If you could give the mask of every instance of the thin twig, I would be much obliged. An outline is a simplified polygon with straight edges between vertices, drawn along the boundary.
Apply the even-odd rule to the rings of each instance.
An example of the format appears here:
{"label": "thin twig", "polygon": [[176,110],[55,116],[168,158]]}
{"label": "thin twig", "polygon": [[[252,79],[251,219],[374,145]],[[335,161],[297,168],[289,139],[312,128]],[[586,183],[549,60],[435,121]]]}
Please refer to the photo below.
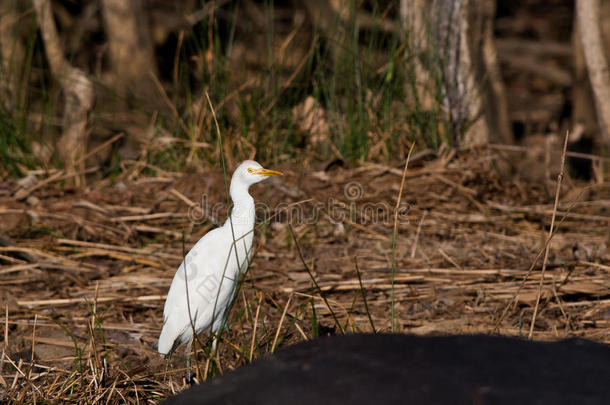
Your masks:
{"label": "thin twig", "polygon": [[125,133],[119,133],[103,143],[94,148],[86,154],[78,159],[75,163],[75,165],[78,165],[84,162],[90,157],[109,146],[113,143],[124,137]]}
{"label": "thin twig", "polygon": [[8,335],[9,321],[9,315],[8,304],[5,304],[5,323],[3,349],[2,355],[0,359],[0,375],[2,375],[4,371],[4,366],[6,354],[8,350],[9,334]]}
{"label": "thin twig", "polygon": [[252,362],[253,357],[254,347],[256,339],[256,333],[257,329],[260,310],[263,297],[263,293],[261,292],[259,296],[259,300],[255,316],[251,342],[250,349],[249,357],[249,361]]}
{"label": "thin twig", "polygon": [[[186,263],[186,257],[187,255],[185,247],[185,240],[184,233],[182,233],[182,244],[183,260],[181,264],[184,273],[185,287],[186,298],[187,306],[187,313],[189,317],[189,323],[191,327],[191,331],[192,335],[190,339],[188,344],[190,349],[194,349],[194,356],[196,367],[196,374],[200,375],[199,365],[195,341],[203,348],[197,336],[197,331],[195,327],[195,320],[192,315],[191,311],[190,302],[189,290],[188,285],[188,279]],[[187,364],[189,368],[186,375],[190,377],[190,363],[189,358],[192,354],[187,352]],[[188,384],[191,381],[187,381]]]}
{"label": "thin twig", "polygon": [[32,336],[31,355],[30,366],[28,370],[28,377],[26,378],[30,379],[31,374],[34,364],[35,347],[36,337],[36,329],[38,317],[38,314],[35,314]]}
{"label": "thin twig", "polygon": [[391,259],[392,264],[391,279],[392,286],[391,295],[391,331],[395,332],[395,302],[394,279],[396,267],[396,245],[398,230],[398,214],[406,177],[409,162],[415,143],[413,143],[410,148],[406,159],[396,203],[394,211],[394,223],[392,236]]}
{"label": "thin twig", "polygon": [[273,342],[271,348],[271,354],[275,351],[277,343],[281,329],[283,322],[289,307],[293,296],[293,294],[291,293],[285,306],[280,319]]}
{"label": "thin twig", "polygon": [[367,300],[366,295],[362,282],[360,271],[358,266],[357,257],[354,257],[354,263],[362,296],[365,308],[366,313],[368,317],[373,333],[377,332],[370,312]]}
{"label": "thin twig", "polygon": [[329,303],[324,293],[320,287],[314,275],[311,271],[305,260],[303,255],[295,233],[293,227],[289,222],[288,228],[295,243],[296,248],[300,259],[302,263],[309,275],[311,279],[318,291],[320,295],[330,312],[333,318],[335,323],[339,328],[342,334],[346,333],[345,332],[335,313]]}
{"label": "thin twig", "polygon": [[540,280],[538,288],[536,302],[528,335],[528,339],[532,339],[537,314],[542,291],[542,287],[544,280],[544,273],[545,273],[548,256],[550,249],[550,241],[552,237],[558,204],[559,202],[559,197],[561,186],[564,176],[565,163],[567,146],[569,135],[569,131],[567,131],[564,139],[564,143],[562,153],[560,173],[558,174],[556,188],[553,210],[549,232],[547,239],[548,243],[546,245],[542,266]]}
{"label": "thin twig", "polygon": [[[207,91],[204,92],[213,117],[217,134],[220,158],[223,171],[227,209],[230,207],[230,186],[229,184],[222,136],[216,115],[216,113],[210,97]],[[228,218],[230,226],[232,239],[232,246],[225,263],[218,291],[220,293],[229,261],[231,253],[234,250],[237,265],[240,266],[236,239],[232,215],[230,214]],[[212,319],[211,324],[213,325],[215,321],[214,317],[215,317],[219,293],[216,296],[212,313]],[[231,307],[230,302],[229,305],[224,312],[225,320],[228,316],[228,312]],[[220,335],[222,334],[223,328],[221,327],[217,334],[217,339],[220,339]],[[248,256],[249,252],[247,252],[246,257],[247,262],[246,271],[250,264]],[[234,285],[235,291],[238,287],[238,285]]]}
{"label": "thin twig", "polygon": [[418,225],[415,237],[410,255],[411,258],[415,258],[416,251],[418,244],[420,232],[427,213],[427,211],[424,211]]}
{"label": "thin twig", "polygon": [[568,217],[581,195],[584,193],[585,189],[583,189],[578,196],[567,209],[550,238],[546,240],[544,245],[538,252],[516,291],[514,292],[510,301],[506,306],[500,316],[497,320],[494,327],[494,331],[498,331],[501,323],[504,319],[511,307],[518,302],[518,298],[521,291],[534,269],[538,261],[551,242],[554,236],[557,231]]}

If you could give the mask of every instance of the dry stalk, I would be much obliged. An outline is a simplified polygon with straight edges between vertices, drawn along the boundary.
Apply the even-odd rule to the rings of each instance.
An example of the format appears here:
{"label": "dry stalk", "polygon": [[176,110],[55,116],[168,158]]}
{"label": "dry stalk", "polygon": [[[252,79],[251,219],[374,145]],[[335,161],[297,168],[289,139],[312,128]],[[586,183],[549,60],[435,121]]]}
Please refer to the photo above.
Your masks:
{"label": "dry stalk", "polygon": [[365,310],[371,326],[372,332],[375,333],[377,332],[369,309],[368,302],[366,297],[366,293],[364,289],[361,276],[360,271],[358,266],[357,257],[354,257],[354,264],[358,278],[359,285],[363,300],[365,308]]}
{"label": "dry stalk", "polygon": [[291,292],[288,299],[281,316],[271,348],[271,354],[275,351],[278,340],[283,322],[290,305],[291,301],[293,297],[293,295]]}
{"label": "dry stalk", "polygon": [[301,250],[300,245],[291,224],[288,224],[288,228],[290,232],[296,248],[299,257],[302,263],[319,293],[321,297],[329,311],[335,323],[339,328],[342,334],[346,333],[345,332],[335,313],[329,303],[324,293],[320,287],[313,273],[310,268],[307,264],[302,254]]}
{"label": "dry stalk", "polygon": [[410,255],[411,259],[415,258],[416,251],[418,244],[420,234],[422,226],[426,216],[427,212],[428,211],[424,211],[418,224],[418,225],[415,237]]}
{"label": "dry stalk", "polygon": [[560,190],[564,175],[566,153],[568,140],[569,136],[569,132],[566,132],[562,153],[561,162],[561,167],[557,179],[556,189],[552,217],[543,260],[541,272],[540,281],[538,288],[537,296],[529,332],[528,336],[529,340],[533,338],[533,333],[540,300],[542,292],[542,287],[544,280],[544,275],[546,268],[548,256],[550,249],[550,242],[552,237],[559,199]]}
{"label": "dry stalk", "polygon": [[253,358],[254,347],[256,339],[256,333],[257,329],[260,310],[263,297],[263,293],[262,292],[259,294],[259,298],[256,312],[255,316],[253,329],[249,355],[249,361],[252,362]]}
{"label": "dry stalk", "polygon": [[5,304],[5,314],[4,335],[3,350],[2,355],[0,359],[0,375],[2,375],[4,371],[4,367],[5,359],[7,354],[9,342],[9,336],[8,332],[9,328],[9,315],[8,304],[9,303]]}
{"label": "dry stalk", "polygon": [[34,366],[34,362],[36,335],[36,327],[38,318],[38,314],[35,314],[34,323],[32,333],[31,355],[30,362],[30,366],[28,370],[28,377],[26,378],[30,379],[31,377],[32,370]]}
{"label": "dry stalk", "polygon": [[391,284],[392,282],[391,298],[392,302],[391,307],[391,331],[395,332],[395,302],[394,281],[396,265],[396,245],[398,233],[398,218],[399,208],[402,197],[408,166],[412,152],[415,146],[414,142],[410,148],[406,159],[402,176],[399,190],[394,211],[394,218],[392,240],[391,256],[392,270],[391,274],[392,278]]}
{"label": "dry stalk", "polygon": [[[41,201],[33,206],[23,200],[0,196],[0,217],[23,216],[59,235],[36,234],[21,237],[13,230],[14,245],[0,248],[0,281],[13,296],[5,308],[4,373],[8,395],[16,401],[43,402],[88,401],[153,402],[183,388],[177,377],[185,374],[183,367],[171,368],[157,358],[153,346],[159,331],[159,302],[163,300],[171,272],[183,258],[179,240],[164,233],[143,233],[144,225],[171,232],[184,225],[185,219],[170,214],[180,212],[202,189],[200,178],[191,180],[172,172],[162,172],[156,177],[144,177],[145,172],[119,177],[127,184],[119,200],[110,183],[102,181],[92,187],[67,194],[60,180],[66,173],[30,192]],[[589,197],[583,202],[558,202],[552,237],[547,239],[553,204],[532,203],[538,198],[536,185],[521,183],[511,190],[512,180],[497,176],[487,165],[494,155],[474,156],[466,150],[454,156],[449,166],[446,159],[426,160],[423,168],[413,169],[414,152],[406,175],[410,188],[418,192],[408,197],[415,202],[409,220],[425,217],[426,233],[420,220],[405,227],[413,237],[396,242],[396,269],[409,268],[394,275],[396,319],[406,318],[405,331],[415,333],[491,333],[497,319],[486,315],[518,302],[528,307],[528,322],[535,305],[541,278],[551,294],[547,303],[538,304],[550,326],[542,330],[539,313],[535,338],[546,339],[576,335],[607,343],[610,324],[602,317],[610,302],[604,295],[610,288],[604,254],[594,248],[605,241],[608,220],[604,185],[582,187]],[[372,318],[376,329],[390,329],[391,277],[389,235],[393,220],[363,224],[358,218],[345,234],[335,235],[333,220],[321,212],[314,227],[293,229],[310,270],[315,271],[307,257],[315,258],[316,291],[297,254],[287,225],[283,225],[282,216],[274,218],[264,240],[265,250],[254,255],[252,279],[265,296],[242,288],[244,300],[252,304],[251,317],[242,320],[244,328],[223,334],[223,349],[209,360],[205,378],[218,372],[216,361],[229,370],[248,362],[254,323],[258,324],[251,358],[312,337],[309,308],[312,300],[320,323],[334,324],[329,305],[346,330],[370,330]],[[305,175],[286,176],[286,186],[297,188],[311,199],[300,203],[318,204],[330,196],[341,199],[345,183],[355,180],[366,184],[373,194],[369,201],[382,202],[391,209],[395,206],[398,181],[405,174],[403,168],[366,164],[361,167],[336,170],[330,178]],[[29,349],[24,359],[11,354],[10,348],[32,346],[34,320],[36,356],[50,347],[69,353],[57,359],[42,357],[26,379],[13,364],[27,376],[31,361]],[[491,184],[497,191],[484,207],[499,214],[489,216],[465,199],[454,199],[452,195],[473,196],[460,186],[485,194]],[[544,275],[539,271],[528,271],[533,257],[540,251],[532,268],[539,269],[548,243],[559,244],[565,265],[553,264],[548,256]],[[300,197],[272,186],[271,202],[281,201],[291,205]],[[210,171],[211,192],[222,196],[222,175]],[[274,324],[266,345],[259,341],[263,318]],[[103,324],[104,338],[86,306],[90,301]],[[354,311],[364,291],[370,315]],[[64,336],[47,337],[50,328],[62,328]],[[501,327],[504,334],[519,334],[519,327]],[[439,247],[463,270],[447,264]],[[485,176],[490,182],[480,187],[472,177]],[[36,176],[54,176],[58,171],[33,171]],[[194,231],[189,243],[209,225],[199,225]],[[281,307],[273,300],[274,295],[288,299]],[[544,246],[531,248],[543,232]],[[583,255],[569,255],[576,242]],[[54,315],[34,317],[43,307]],[[356,254],[361,278],[353,274]],[[133,220],[114,222],[115,218],[132,216]],[[124,173],[133,173],[131,163],[123,167]],[[48,286],[42,293],[38,285]]]}
{"label": "dry stalk", "polygon": [[[504,319],[510,309],[514,305],[516,305],[519,299],[519,295],[522,289],[529,278],[542,254],[546,251],[547,247],[550,243],[554,235],[553,233],[550,238],[547,238],[543,247],[538,252],[523,278],[517,290],[513,294],[511,299],[504,309],[502,313],[495,323],[494,331],[498,331],[501,323]],[[559,229],[573,209],[581,195],[586,191],[582,190],[578,197],[572,202],[563,215],[556,228]]]}

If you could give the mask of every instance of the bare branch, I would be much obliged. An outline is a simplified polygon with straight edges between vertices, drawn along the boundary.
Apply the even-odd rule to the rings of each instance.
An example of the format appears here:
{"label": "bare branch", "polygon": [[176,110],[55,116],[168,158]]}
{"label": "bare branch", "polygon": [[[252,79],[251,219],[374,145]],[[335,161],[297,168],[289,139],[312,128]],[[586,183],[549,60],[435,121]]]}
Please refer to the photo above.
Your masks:
{"label": "bare branch", "polygon": [[[94,97],[93,85],[85,73],[69,64],[64,56],[59,38],[52,14],[50,0],[34,0],[37,19],[45,47],[46,55],[50,65],[53,76],[60,83],[65,100],[63,119],[63,132],[57,145],[57,152],[62,159],[68,174],[73,173],[79,165],[81,172],[84,168],[84,162],[78,158],[85,155],[88,135],[86,129],[88,112],[93,107]],[[84,176],[74,176],[74,181],[77,186],[84,182]]]}

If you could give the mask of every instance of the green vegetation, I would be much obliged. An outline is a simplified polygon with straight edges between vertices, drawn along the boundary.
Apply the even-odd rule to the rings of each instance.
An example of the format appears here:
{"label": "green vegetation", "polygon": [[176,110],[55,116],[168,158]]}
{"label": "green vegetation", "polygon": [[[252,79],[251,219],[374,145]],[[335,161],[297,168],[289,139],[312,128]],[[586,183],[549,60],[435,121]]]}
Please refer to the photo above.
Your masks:
{"label": "green vegetation", "polygon": [[24,164],[27,158],[26,158],[25,154],[30,152],[30,145],[27,143],[25,138],[17,136],[15,127],[10,116],[0,109],[0,159],[2,163],[2,170],[6,170],[12,175],[17,175],[19,172],[19,165]]}
{"label": "green vegetation", "polygon": [[[440,102],[440,81],[431,84],[433,100],[421,100],[415,80],[415,63],[416,59],[434,74],[434,57],[423,58],[403,40],[400,29],[382,27],[388,16],[375,7],[370,11],[374,21],[363,27],[356,22],[357,8],[352,4],[348,16],[334,19],[331,30],[301,23],[294,28],[281,21],[272,2],[263,4],[266,26],[245,30],[238,5],[226,6],[223,18],[205,18],[182,32],[157,51],[160,74],[154,91],[159,97],[153,100],[138,94],[120,95],[96,78],[97,73],[88,72],[96,84],[97,102],[88,123],[92,139],[108,139],[108,134],[127,130],[113,116],[134,114],[133,122],[141,126],[152,125],[152,137],[147,142],[137,141],[142,149],[139,159],[162,169],[181,170],[189,166],[216,166],[220,163],[216,135],[205,94],[212,100],[226,145],[225,152],[236,161],[256,153],[256,158],[268,162],[302,158],[386,161],[404,157],[413,140],[422,147],[437,147],[446,140]],[[22,98],[11,105],[10,113],[1,115],[2,140],[0,144],[3,169],[14,175],[17,163],[27,165],[33,161],[31,146],[34,141],[53,149],[61,129],[61,112],[54,106],[63,96],[46,71],[44,49],[36,35],[36,25],[31,23],[24,61]],[[86,40],[73,43],[72,60],[78,68],[89,70],[82,63],[100,57],[83,46]],[[105,173],[117,172],[117,146],[104,161]],[[46,160],[53,166],[60,163],[48,156]],[[71,34],[67,30],[61,34],[68,38]],[[34,126],[32,116],[39,117]]]}

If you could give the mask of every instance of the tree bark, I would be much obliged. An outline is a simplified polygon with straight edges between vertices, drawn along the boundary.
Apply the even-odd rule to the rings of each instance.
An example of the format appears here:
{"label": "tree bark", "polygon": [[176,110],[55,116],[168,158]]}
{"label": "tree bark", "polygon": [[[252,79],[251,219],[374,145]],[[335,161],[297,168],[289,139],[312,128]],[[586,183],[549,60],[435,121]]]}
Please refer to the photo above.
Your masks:
{"label": "tree bark", "polygon": [[435,97],[436,91],[433,73],[430,68],[424,61],[429,59],[429,36],[431,35],[429,23],[430,23],[430,7],[427,0],[401,0],[400,5],[400,14],[402,37],[411,53],[410,57],[410,61],[415,79],[415,84],[414,89],[416,94],[411,96],[410,104],[416,102],[425,110],[431,110],[436,102]]}
{"label": "tree bark", "polygon": [[18,93],[20,78],[21,66],[24,54],[24,50],[18,34],[19,10],[19,0],[1,0],[0,5],[0,90],[4,98],[3,107],[7,109],[11,109],[10,101],[15,99]]}
{"label": "tree bark", "polygon": [[[436,60],[442,78],[443,102],[448,115],[452,144],[456,146],[484,144],[490,141],[508,143],[513,142],[509,119],[504,87],[501,77],[493,36],[492,24],[495,11],[495,0],[434,0],[430,2],[419,0],[401,0],[400,14],[410,47],[415,47],[417,53],[428,59]],[[430,83],[431,78],[436,76],[428,68],[416,67],[417,82],[422,83]]]}
{"label": "tree bark", "polygon": [[102,0],[102,11],[108,40],[110,60],[113,73],[114,85],[124,91],[135,91],[146,97],[154,95],[154,90],[150,75],[157,75],[157,69],[155,63],[154,53],[145,11],[141,0]]}
{"label": "tree bark", "polygon": [[[87,124],[87,115],[93,106],[94,98],[94,91],[92,83],[84,72],[71,66],[65,59],[52,14],[50,0],[34,0],[38,25],[41,32],[45,48],[45,52],[54,78],[60,83],[65,99],[63,118],[63,132],[57,144],[57,151],[64,164],[67,173],[72,174],[78,169],[83,170],[85,161],[81,158],[85,155],[88,136],[86,128]],[[71,177],[74,184],[78,186],[84,183],[84,174]]]}
{"label": "tree bark", "polygon": [[510,144],[514,143],[511,121],[509,114],[506,90],[502,76],[493,30],[493,22],[496,10],[496,5],[494,0],[485,0],[486,12],[483,25],[483,33],[482,56],[484,64],[484,70],[481,74],[485,84],[484,86],[485,92],[484,98],[489,101],[487,105],[486,114],[490,127],[495,133],[491,133],[490,140]]}
{"label": "tree bark", "polygon": [[600,24],[600,0],[576,0],[576,19],[585,62],[594,97],[597,116],[603,143],[610,146],[610,74],[604,50],[602,32]]}

